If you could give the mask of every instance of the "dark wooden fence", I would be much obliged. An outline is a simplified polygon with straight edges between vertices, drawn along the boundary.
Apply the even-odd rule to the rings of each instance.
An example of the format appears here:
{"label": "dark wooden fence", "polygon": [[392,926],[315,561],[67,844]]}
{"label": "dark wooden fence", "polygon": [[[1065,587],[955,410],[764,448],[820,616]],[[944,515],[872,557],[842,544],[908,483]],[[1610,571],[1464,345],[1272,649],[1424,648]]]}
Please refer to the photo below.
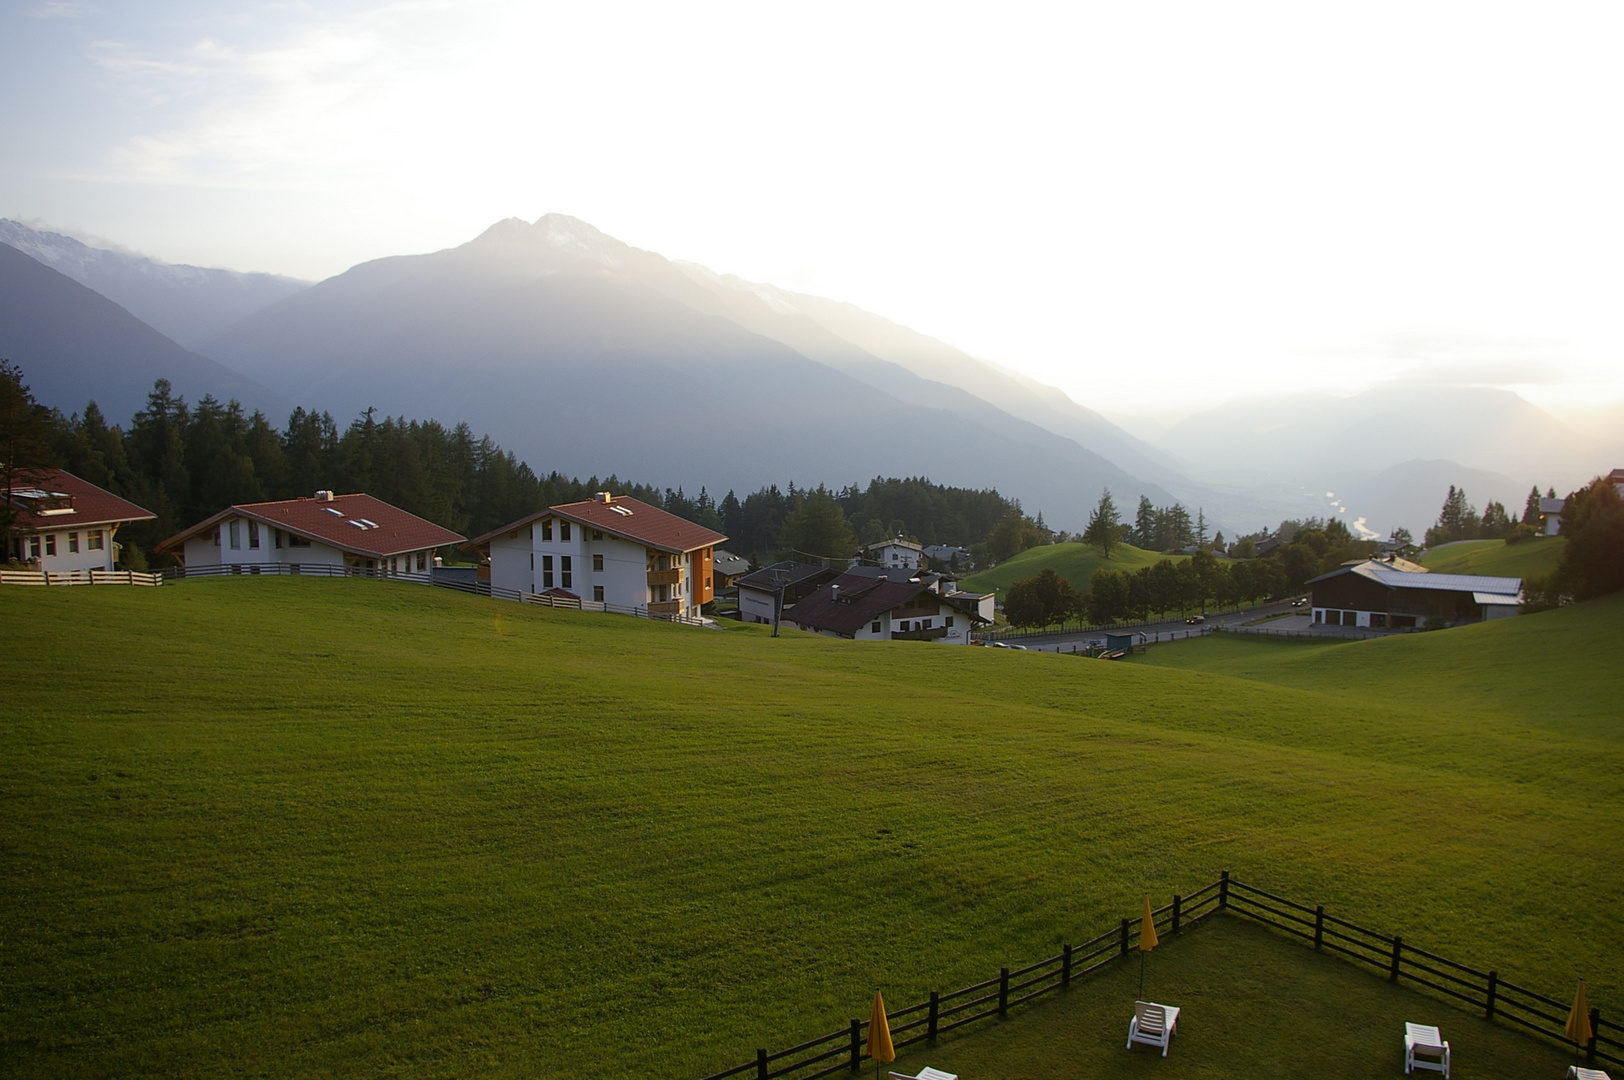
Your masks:
{"label": "dark wooden fence", "polygon": [[[1400,935],[1387,936],[1325,913],[1324,907],[1299,904],[1231,878],[1226,870],[1217,881],[1152,912],[1158,934],[1179,934],[1183,928],[1221,911],[1242,915],[1308,941],[1317,950],[1335,952],[1372,966],[1393,981],[1408,980],[1482,1011],[1487,1018],[1507,1021],[1570,1047],[1564,1030],[1570,1005],[1501,979],[1494,970],[1485,972],[1404,943]],[[973,1022],[1007,1016],[1009,1010],[1069,986],[1072,981],[1131,955],[1137,943],[1139,916],[1135,915],[1078,946],[1064,945],[1059,954],[1018,969],[1002,968],[998,976],[948,993],[931,992],[928,1000],[888,1012],[889,1026],[897,1051]],[[754,1060],[710,1075],[705,1080],[747,1076],[760,1080],[783,1077],[811,1080],[861,1068],[869,1021],[851,1018],[845,1028],[773,1053],[758,1047]],[[1624,1064],[1624,1026],[1603,1019],[1598,1006],[1589,1009],[1593,1037],[1583,1049],[1589,1063]]]}

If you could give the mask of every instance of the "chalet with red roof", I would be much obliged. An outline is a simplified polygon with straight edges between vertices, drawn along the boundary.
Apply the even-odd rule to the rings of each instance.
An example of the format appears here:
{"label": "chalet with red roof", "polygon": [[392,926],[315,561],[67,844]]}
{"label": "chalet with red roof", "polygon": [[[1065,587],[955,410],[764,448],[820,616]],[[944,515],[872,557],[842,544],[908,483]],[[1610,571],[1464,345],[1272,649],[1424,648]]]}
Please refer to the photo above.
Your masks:
{"label": "chalet with red roof", "polygon": [[44,468],[18,471],[9,491],[0,486],[0,499],[4,499],[13,513],[10,557],[20,563],[38,563],[38,568],[50,573],[114,569],[116,546],[113,535],[126,523],[153,519],[156,515],[62,469]]}
{"label": "chalet with red roof", "polygon": [[569,597],[646,610],[650,614],[699,618],[702,605],[714,598],[714,548],[727,537],[635,499],[600,491],[591,500],[549,507],[470,541],[468,545],[487,557],[491,586],[533,595],[559,589]]}
{"label": "chalet with red roof", "polygon": [[319,490],[314,497],[231,506],[162,542],[155,550],[176,555],[189,568],[228,565],[250,572],[264,565],[327,566],[380,571],[390,575],[430,575],[436,549],[461,544],[464,537],[366,494],[338,494]]}

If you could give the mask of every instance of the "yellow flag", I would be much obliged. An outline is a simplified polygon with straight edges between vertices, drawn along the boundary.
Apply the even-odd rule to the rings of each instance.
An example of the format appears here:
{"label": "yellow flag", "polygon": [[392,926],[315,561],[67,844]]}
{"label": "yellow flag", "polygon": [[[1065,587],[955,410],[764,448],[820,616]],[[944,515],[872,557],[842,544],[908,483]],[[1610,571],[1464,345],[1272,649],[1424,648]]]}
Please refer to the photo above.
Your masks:
{"label": "yellow flag", "polygon": [[1588,1009],[1586,1001],[1584,980],[1580,979],[1578,985],[1575,1000],[1568,1016],[1565,1030],[1569,1039],[1579,1046],[1588,1043],[1592,1035]]}
{"label": "yellow flag", "polygon": [[1154,923],[1154,919],[1148,895],[1146,893],[1141,923],[1139,947],[1141,951],[1146,952],[1153,950],[1159,943]]}
{"label": "yellow flag", "polygon": [[878,1062],[894,1062],[896,1057],[889,1029],[885,1007],[881,992],[877,989],[872,1004],[866,1055]]}

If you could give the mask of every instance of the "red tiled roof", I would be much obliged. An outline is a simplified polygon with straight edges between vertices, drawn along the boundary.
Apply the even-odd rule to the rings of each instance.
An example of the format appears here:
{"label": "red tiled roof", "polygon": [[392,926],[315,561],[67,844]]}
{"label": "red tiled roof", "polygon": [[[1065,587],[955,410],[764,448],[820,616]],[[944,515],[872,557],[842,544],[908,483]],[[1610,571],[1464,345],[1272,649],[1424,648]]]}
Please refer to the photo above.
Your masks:
{"label": "red tiled roof", "polygon": [[464,537],[371,496],[359,493],[334,496],[331,501],[306,498],[232,506],[160,543],[156,551],[180,551],[188,538],[204,533],[225,518],[236,514],[358,555],[380,557],[424,549],[459,544]]}
{"label": "red tiled roof", "polygon": [[[19,469],[12,483],[13,503],[17,510],[13,527],[18,532],[55,531],[70,528],[154,519],[155,514],[59,468],[25,469]],[[31,500],[18,499],[14,496],[29,489],[71,497],[71,512],[37,513]],[[5,488],[0,484],[0,500],[5,499]]]}
{"label": "red tiled roof", "polygon": [[550,507],[503,526],[468,542],[468,547],[481,547],[496,537],[515,530],[547,516],[558,516],[653,548],[681,554],[726,541],[726,536],[630,497],[616,496],[606,503],[595,499]]}

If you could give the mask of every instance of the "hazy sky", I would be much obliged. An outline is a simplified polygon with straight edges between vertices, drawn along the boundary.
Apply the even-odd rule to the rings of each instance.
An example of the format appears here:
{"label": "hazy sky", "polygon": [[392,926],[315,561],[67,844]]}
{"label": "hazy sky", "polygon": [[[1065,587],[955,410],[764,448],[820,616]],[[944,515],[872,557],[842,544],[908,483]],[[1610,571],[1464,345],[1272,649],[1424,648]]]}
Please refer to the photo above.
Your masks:
{"label": "hazy sky", "polygon": [[1624,125],[1623,7],[1615,4],[1126,4],[706,4],[34,2],[14,0],[0,10],[0,215],[99,235],[167,260],[323,277],[366,259],[457,245],[503,217],[568,212],[640,248],[856,303],[1064,388],[1085,405],[1134,414],[1215,402],[1242,392],[1356,388],[1393,377],[1496,383],[1556,409],[1624,402]]}

